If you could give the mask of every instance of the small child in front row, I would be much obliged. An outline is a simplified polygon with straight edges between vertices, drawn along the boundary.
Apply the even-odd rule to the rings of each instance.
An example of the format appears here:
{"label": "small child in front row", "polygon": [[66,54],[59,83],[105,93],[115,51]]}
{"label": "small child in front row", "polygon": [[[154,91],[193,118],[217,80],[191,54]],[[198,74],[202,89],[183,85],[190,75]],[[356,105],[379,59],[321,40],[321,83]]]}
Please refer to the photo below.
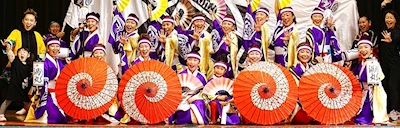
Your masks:
{"label": "small child in front row", "polygon": [[353,68],[353,72],[358,78],[361,84],[363,91],[363,103],[362,107],[359,112],[356,116],[353,121],[357,124],[365,124],[363,125],[378,124],[376,123],[383,124],[388,123],[389,119],[386,108],[387,102],[387,96],[385,91],[381,84],[381,80],[383,80],[385,76],[383,74],[382,70],[378,61],[372,54],[373,49],[372,48],[372,42],[366,38],[362,38],[358,43],[359,58],[361,58],[358,63],[358,65]]}
{"label": "small child in front row", "polygon": [[21,101],[23,102],[25,106],[30,106],[31,103],[28,94],[30,87],[28,83],[29,78],[31,75],[30,71],[30,67],[32,67],[32,62],[30,58],[30,53],[29,49],[23,47],[18,49],[17,52],[17,56],[14,55],[11,46],[12,45],[7,42],[6,42],[2,45],[6,46],[7,55],[9,60],[11,63],[11,76],[10,85],[7,92],[8,92],[5,101],[1,104],[0,111],[0,122],[3,121],[7,121],[7,120],[4,114],[8,106],[14,101]]}
{"label": "small child in front row", "polygon": [[[233,98],[232,94],[230,94],[225,90],[219,90],[215,95],[215,97],[210,101],[208,106],[210,117],[210,124],[216,124],[220,121],[220,124],[226,124],[235,125],[240,123],[240,119],[238,113],[231,103],[233,102]],[[227,67],[226,63],[222,61],[219,61],[214,64],[214,74],[212,78],[208,81],[211,81],[218,78],[226,78],[225,75]]]}

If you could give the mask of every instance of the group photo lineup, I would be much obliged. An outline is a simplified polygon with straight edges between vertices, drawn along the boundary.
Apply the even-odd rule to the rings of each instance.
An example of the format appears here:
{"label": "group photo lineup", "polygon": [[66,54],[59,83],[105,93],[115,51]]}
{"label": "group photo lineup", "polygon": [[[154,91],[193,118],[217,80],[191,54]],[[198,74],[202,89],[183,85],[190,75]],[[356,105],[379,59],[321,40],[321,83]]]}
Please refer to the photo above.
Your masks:
{"label": "group photo lineup", "polygon": [[27,0],[1,1],[3,10],[0,14],[3,18],[0,22],[0,126],[135,126],[160,127],[169,126],[208,127],[234,126],[242,127],[265,126],[300,127],[319,127],[400,126],[400,15],[400,1],[394,0],[56,0],[31,1]]}

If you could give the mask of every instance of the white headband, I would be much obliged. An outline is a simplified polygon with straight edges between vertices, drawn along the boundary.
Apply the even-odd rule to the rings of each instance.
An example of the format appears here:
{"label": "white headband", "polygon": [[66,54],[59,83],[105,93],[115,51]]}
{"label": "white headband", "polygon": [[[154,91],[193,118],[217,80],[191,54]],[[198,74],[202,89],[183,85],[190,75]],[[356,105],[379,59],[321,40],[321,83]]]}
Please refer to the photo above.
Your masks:
{"label": "white headband", "polygon": [[266,9],[262,8],[261,8],[256,11],[258,12],[262,12],[266,14],[268,17],[269,13]]}
{"label": "white headband", "polygon": [[306,50],[312,51],[312,49],[308,46],[300,46],[297,50],[297,54],[300,50],[304,49],[308,49]]}
{"label": "white headband", "polygon": [[192,21],[201,20],[205,21],[205,18],[202,16],[197,16],[193,18]]}
{"label": "white headband", "polygon": [[226,21],[230,22],[234,24],[235,24],[235,20],[231,18],[223,18],[223,22]]}
{"label": "white headband", "polygon": [[138,25],[139,22],[138,18],[130,16],[128,16],[127,20],[134,20]]}
{"label": "white headband", "polygon": [[143,39],[139,41],[138,44],[139,45],[143,43],[146,43],[150,45],[151,44],[149,40],[147,39]]}
{"label": "white headband", "polygon": [[51,40],[47,43],[47,47],[48,46],[52,44],[56,44],[60,45],[61,44],[60,41],[56,40]]}
{"label": "white headband", "polygon": [[170,18],[164,18],[162,21],[162,23],[166,22],[170,22],[174,24],[174,20]]}
{"label": "white headband", "polygon": [[95,52],[97,50],[102,50],[106,55],[106,49],[102,47],[95,47],[94,49],[93,47],[93,52]]}
{"label": "white headband", "polygon": [[312,13],[312,15],[317,14],[321,14],[323,17],[323,12],[320,10],[313,10]]}
{"label": "white headband", "polygon": [[281,10],[280,13],[286,12],[290,12],[294,13],[293,9],[291,8],[285,8]]}
{"label": "white headband", "polygon": [[255,51],[260,52],[258,53],[262,53],[262,51],[258,48],[252,47],[254,48],[250,48],[248,52],[249,53]]}
{"label": "white headband", "polygon": [[100,20],[96,17],[92,15],[90,15],[86,18],[89,19],[93,19],[97,21],[98,23],[99,21]]}
{"label": "white headband", "polygon": [[225,65],[223,62],[218,62],[214,64],[214,67],[218,66],[222,66],[223,68],[227,69],[226,63]]}
{"label": "white headband", "polygon": [[201,58],[201,56],[197,54],[193,53],[189,53],[187,56],[187,58],[195,58],[200,60]]}
{"label": "white headband", "polygon": [[357,43],[358,47],[360,44],[367,44],[371,46],[373,45],[371,41],[367,40],[361,40]]}

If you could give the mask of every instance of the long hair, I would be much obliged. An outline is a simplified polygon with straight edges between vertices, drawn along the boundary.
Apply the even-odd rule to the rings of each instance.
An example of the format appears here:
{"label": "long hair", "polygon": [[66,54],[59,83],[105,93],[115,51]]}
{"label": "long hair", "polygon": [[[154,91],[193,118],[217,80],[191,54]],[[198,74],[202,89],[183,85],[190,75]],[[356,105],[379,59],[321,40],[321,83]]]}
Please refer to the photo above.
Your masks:
{"label": "long hair", "polygon": [[[385,12],[384,15],[384,20],[387,13],[388,13],[392,14],[395,18],[396,22],[394,29],[399,29],[400,27],[400,18],[397,12],[393,10],[389,10]],[[385,26],[385,27],[383,28],[388,29],[386,25]]]}

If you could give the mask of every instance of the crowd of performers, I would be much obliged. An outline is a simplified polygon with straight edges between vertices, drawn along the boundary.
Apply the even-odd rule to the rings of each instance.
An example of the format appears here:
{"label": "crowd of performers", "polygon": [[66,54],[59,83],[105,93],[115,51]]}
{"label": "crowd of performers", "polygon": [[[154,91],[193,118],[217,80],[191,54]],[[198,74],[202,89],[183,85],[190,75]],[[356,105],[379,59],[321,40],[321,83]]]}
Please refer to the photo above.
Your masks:
{"label": "crowd of performers", "polygon": [[[189,74],[195,76],[205,85],[212,79],[223,77],[233,79],[238,75],[240,71],[251,65],[261,61],[270,61],[281,65],[290,70],[298,80],[312,66],[318,63],[334,63],[345,60],[344,66],[352,70],[361,83],[363,91],[363,105],[352,121],[358,124],[386,123],[391,120],[397,120],[400,114],[399,92],[400,68],[396,65],[400,64],[399,46],[400,40],[400,19],[397,13],[393,11],[385,11],[385,30],[378,34],[371,30],[372,23],[366,15],[359,19],[359,32],[354,41],[351,51],[356,51],[357,58],[351,61],[347,53],[340,49],[335,33],[333,18],[325,16],[322,9],[316,7],[310,14],[310,19],[313,24],[308,30],[306,35],[300,35],[296,27],[295,16],[291,7],[282,8],[277,12],[278,22],[275,30],[269,30],[267,24],[270,13],[267,8],[261,7],[256,10],[251,10],[250,4],[247,10],[255,20],[252,37],[246,40],[240,40],[235,32],[236,27],[235,20],[231,14],[226,15],[221,22],[216,21],[214,12],[210,11],[213,21],[211,33],[205,29],[205,16],[199,13],[192,19],[193,29],[183,30],[180,24],[176,22],[180,17],[164,16],[160,22],[152,21],[147,35],[138,33],[138,17],[134,14],[130,14],[126,19],[124,31],[120,33],[116,41],[110,42],[115,53],[121,56],[120,70],[114,73],[121,75],[131,66],[146,60],[158,60],[170,66],[179,74]],[[87,23],[81,25],[71,32],[72,45],[68,47],[64,41],[59,39],[65,34],[60,31],[60,24],[51,21],[48,34],[43,37],[33,29],[36,23],[37,13],[28,8],[22,21],[23,28],[13,30],[1,47],[8,56],[9,60],[8,68],[11,73],[10,85],[6,99],[1,105],[0,112],[0,121],[6,121],[4,114],[7,107],[13,101],[22,101],[27,108],[17,112],[27,114],[26,122],[57,123],[67,123],[71,119],[58,107],[54,92],[56,81],[63,67],[75,59],[82,57],[92,57],[105,60],[106,52],[105,42],[99,32],[100,14],[92,12],[86,15]],[[199,90],[190,92],[181,99],[191,106],[186,108],[182,103],[173,115],[165,121],[169,124],[252,124],[252,122],[241,117],[234,105],[234,97],[223,89],[213,96],[206,96]],[[30,91],[29,79],[33,60],[37,60],[40,54],[44,54],[44,75],[49,81],[41,91],[41,96],[30,99],[28,95]],[[122,110],[116,102],[102,117],[112,122],[124,123],[133,122]],[[317,123],[299,106],[288,119],[281,122],[302,124]],[[383,83],[375,84],[368,83],[366,66],[372,63],[380,63],[379,76]],[[71,48],[69,58],[57,58],[61,48]],[[306,36],[306,42],[299,42],[299,36]],[[378,53],[373,51],[379,49]]]}

